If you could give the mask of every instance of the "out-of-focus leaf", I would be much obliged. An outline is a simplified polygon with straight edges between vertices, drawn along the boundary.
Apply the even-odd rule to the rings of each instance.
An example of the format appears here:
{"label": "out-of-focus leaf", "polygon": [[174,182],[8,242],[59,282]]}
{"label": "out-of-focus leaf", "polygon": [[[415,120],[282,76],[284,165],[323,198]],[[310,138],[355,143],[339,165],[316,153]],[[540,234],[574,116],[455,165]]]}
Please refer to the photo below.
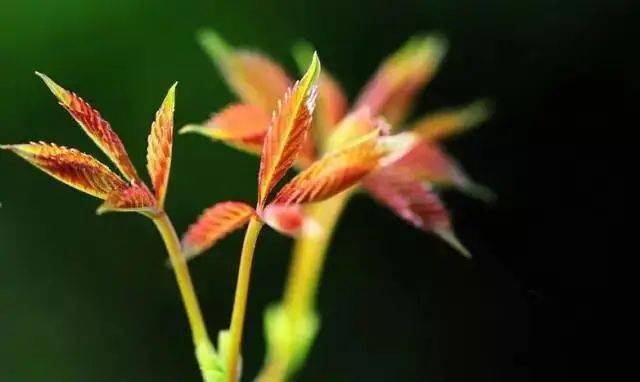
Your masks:
{"label": "out-of-focus leaf", "polygon": [[473,128],[483,123],[490,117],[492,108],[490,102],[485,100],[480,100],[462,108],[449,109],[429,114],[413,123],[409,126],[411,131],[430,141],[439,141],[461,133]]}
{"label": "out-of-focus leaf", "polygon": [[470,257],[470,253],[457,239],[452,229],[449,213],[438,196],[427,183],[418,181],[394,169],[383,168],[376,171],[364,180],[363,186],[373,198],[390,209],[397,215],[423,231],[435,233],[466,257]]}
{"label": "out-of-focus leaf", "polygon": [[[180,133],[197,133],[222,142],[237,149],[260,156],[264,141],[271,119],[270,115],[257,106],[245,104],[232,104],[220,112],[215,114],[203,125],[190,124],[181,128]],[[300,150],[296,163],[297,167],[304,168],[315,160],[316,151],[313,140],[308,135]]]}
{"label": "out-of-focus leaf", "polygon": [[204,30],[199,33],[199,41],[205,50],[213,60],[220,70],[231,88],[244,103],[255,105],[270,113],[275,107],[277,102],[292,84],[291,80],[280,66],[265,56],[256,52],[235,49],[228,44],[215,32],[211,30]]}
{"label": "out-of-focus leaf", "polygon": [[229,234],[245,225],[255,213],[253,207],[241,202],[221,202],[205,210],[195,223],[189,227],[182,240],[183,254],[189,258],[194,257],[212,247],[216,242]]}
{"label": "out-of-focus leaf", "polygon": [[385,153],[377,145],[378,133],[374,131],[357,142],[338,151],[328,154],[300,173],[282,188],[274,199],[274,204],[299,204],[316,202],[324,200],[341,192],[353,186],[365,176],[378,166],[379,160]]}
{"label": "out-of-focus leaf", "polygon": [[173,118],[175,106],[175,92],[176,82],[169,90],[162,104],[156,114],[155,121],[152,123],[151,132],[148,138],[147,157],[147,168],[151,178],[159,208],[163,208],[166,194],[171,165],[173,137]]}
{"label": "out-of-focus leaf", "polygon": [[181,129],[181,133],[195,132],[223,142],[239,149],[259,155],[261,152],[264,139],[270,123],[270,115],[257,106],[248,104],[234,104],[227,107],[220,112],[213,115],[208,122],[203,125],[187,125]]}
{"label": "out-of-focus leaf", "polygon": [[315,142],[311,134],[307,134],[301,147],[297,157],[295,163],[296,168],[301,169],[307,168],[309,166],[316,160],[317,156],[317,149],[315,145]]}
{"label": "out-of-focus leaf", "polygon": [[[291,319],[291,315],[284,304],[279,304],[268,307],[264,316],[264,324],[267,347],[267,359],[273,359],[273,357],[283,354],[287,355],[285,364],[287,371],[285,375],[292,375],[302,367],[307,356],[318,333],[320,326],[320,318],[316,310],[306,309],[298,313],[295,319]],[[265,369],[253,382],[272,382],[274,378],[269,372],[269,369]],[[276,375],[280,372],[276,369]]]}
{"label": "out-of-focus leaf", "polygon": [[380,120],[372,118],[371,114],[368,108],[362,108],[348,114],[332,131],[327,140],[325,146],[328,152],[336,151],[348,146],[370,133],[378,127],[380,126]]}
{"label": "out-of-focus leaf", "polygon": [[323,72],[320,77],[318,84],[319,92],[316,113],[318,128],[325,132],[325,136],[340,122],[347,112],[348,104],[347,98],[343,90],[339,84],[329,73]]}
{"label": "out-of-focus leaf", "polygon": [[79,190],[101,199],[105,199],[113,192],[126,188],[128,184],[106,166],[91,156],[74,149],[42,142],[26,144],[4,145],[1,149],[10,150],[36,167],[60,181]]}
{"label": "out-of-focus leaf", "polygon": [[311,122],[317,90],[316,85],[317,79],[320,72],[320,62],[316,54],[308,70],[301,80],[295,84],[293,88],[287,92],[275,112],[264,142],[261,157],[261,161],[258,179],[258,211],[262,209],[272,189],[282,178],[291,167],[304,144]]}
{"label": "out-of-focus leaf", "polygon": [[74,93],[65,89],[60,86],[47,76],[41,73],[35,72],[41,78],[57,98],[59,102],[71,115],[96,144],[113,162],[125,177],[130,181],[139,180],[137,173],[131,162],[122,142],[117,134],[113,131],[108,122],[103,119],[98,111],[94,109],[86,102]]}
{"label": "out-of-focus leaf", "polygon": [[447,42],[443,37],[436,35],[429,36],[417,36],[411,39],[397,52],[384,61],[374,76],[365,87],[355,104],[355,108],[369,107],[373,115],[382,114],[394,126],[402,122],[408,114],[418,92],[430,81],[441,62],[447,49]]}
{"label": "out-of-focus leaf", "polygon": [[[486,201],[494,200],[495,196],[491,190],[473,181],[465,172],[458,163],[443,150],[440,146],[425,139],[418,137],[415,144],[403,155],[390,165],[397,171],[411,175],[414,179],[421,180],[425,180],[443,186],[454,187],[470,195]],[[413,133],[404,133],[401,135],[413,135]]]}

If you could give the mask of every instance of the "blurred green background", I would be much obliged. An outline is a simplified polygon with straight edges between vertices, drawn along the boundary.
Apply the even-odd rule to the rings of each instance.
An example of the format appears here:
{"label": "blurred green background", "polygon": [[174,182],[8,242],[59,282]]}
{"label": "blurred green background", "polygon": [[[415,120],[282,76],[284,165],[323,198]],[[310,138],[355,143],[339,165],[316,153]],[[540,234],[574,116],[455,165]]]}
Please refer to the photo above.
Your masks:
{"label": "blurred green background", "polygon": [[[596,170],[599,184],[608,184],[599,158],[584,146],[608,142],[591,127],[606,126],[610,115],[606,108],[618,104],[638,59],[624,53],[624,39],[629,37],[639,9],[629,1],[476,0],[318,1],[147,1],[25,0],[4,2],[0,14],[0,143],[47,140],[98,154],[97,150],[32,72],[39,69],[89,100],[120,134],[139,170],[143,171],[147,136],[154,113],[169,86],[178,79],[176,126],[201,120],[235,99],[193,37],[200,27],[213,27],[233,44],[258,47],[295,72],[289,49],[301,37],[315,43],[323,63],[341,81],[352,99],[380,61],[410,36],[420,31],[441,31],[451,39],[451,50],[440,73],[421,98],[415,115],[444,106],[460,105],[481,97],[492,97],[498,106],[495,118],[477,131],[455,140],[448,146],[475,179],[490,186],[500,195],[497,203],[489,206],[453,193],[445,194],[461,238],[477,257],[469,263],[432,236],[415,231],[363,195],[353,200],[338,229],[326,266],[319,304],[324,325],[300,381],[484,381],[565,380],[576,373],[575,366],[594,357],[583,336],[596,319],[598,302],[607,278],[606,262],[578,248],[600,249],[604,238],[576,247],[583,236],[597,232],[586,220],[605,209],[595,202],[604,196],[583,184]],[[98,201],[57,183],[7,152],[0,157],[0,381],[198,381],[186,324],[172,275],[164,265],[165,252],[156,230],[146,219],[129,213],[95,217]],[[197,136],[181,136],[176,139],[167,208],[181,233],[208,204],[227,199],[254,201],[257,159]],[[280,297],[292,242],[267,229],[262,235],[255,262],[245,339],[245,377],[255,376],[263,358],[262,310]],[[235,234],[191,265],[211,333],[228,325],[242,235]]]}

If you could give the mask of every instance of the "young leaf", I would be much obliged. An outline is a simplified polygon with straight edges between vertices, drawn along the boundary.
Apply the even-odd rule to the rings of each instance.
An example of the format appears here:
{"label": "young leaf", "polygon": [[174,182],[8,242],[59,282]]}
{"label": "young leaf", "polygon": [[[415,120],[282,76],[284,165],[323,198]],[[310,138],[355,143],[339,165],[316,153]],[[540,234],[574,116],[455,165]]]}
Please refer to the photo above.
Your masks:
{"label": "young leaf", "polygon": [[173,118],[175,106],[175,94],[176,82],[169,90],[162,104],[156,114],[156,116],[151,128],[151,132],[148,138],[147,157],[147,168],[152,181],[159,209],[163,209],[170,171],[172,155],[173,131]]}
{"label": "young leaf", "polygon": [[282,68],[265,56],[255,52],[233,49],[217,33],[211,30],[205,30],[199,33],[199,40],[204,49],[219,68],[231,88],[244,103],[256,105],[269,113],[273,110],[277,102],[290,86],[292,82]]}
{"label": "young leaf", "polygon": [[[318,81],[318,96],[313,125],[313,132],[317,142],[324,142],[334,127],[342,120],[346,113],[348,106],[347,98],[339,84],[326,70],[323,70]],[[313,56],[314,48],[308,42],[300,41],[294,45],[292,50],[294,58],[299,68],[303,70],[307,67]]]}
{"label": "young leaf", "polygon": [[302,207],[298,204],[287,205],[271,203],[263,211],[261,217],[265,223],[277,231],[281,233],[294,238],[302,234],[309,236],[318,235],[322,229],[316,221],[305,215]]}
{"label": "young leaf", "polygon": [[247,104],[233,104],[211,117],[209,121],[203,126],[193,125],[187,125],[180,130],[181,133],[195,132],[223,142],[234,147],[259,155],[261,153],[263,142],[269,126],[270,120],[270,115],[258,106]]}
{"label": "young leaf", "polygon": [[[257,106],[246,104],[233,104],[211,117],[209,121],[202,125],[191,124],[183,127],[179,132],[182,134],[191,132],[201,134],[215,140],[219,140],[232,147],[256,155],[260,155],[266,134],[271,120],[270,115]],[[296,163],[297,167],[304,168],[315,160],[315,147],[312,139],[307,139],[300,150]]]}
{"label": "young leaf", "polygon": [[98,209],[96,213],[101,214],[109,212],[136,212],[153,215],[159,212],[159,208],[156,200],[153,195],[144,183],[135,183],[130,186],[122,190],[114,191]]}
{"label": "young leaf", "polygon": [[429,185],[406,176],[402,173],[389,168],[383,168],[371,174],[362,184],[374,199],[390,208],[395,214],[407,221],[415,227],[427,232],[432,231],[449,243],[465,257],[470,257],[470,253],[466,249],[457,239],[452,229],[449,214],[439,197],[433,191]]}
{"label": "young leaf", "polygon": [[65,89],[60,86],[47,76],[41,73],[35,72],[42,79],[59,101],[60,105],[64,107],[102,151],[110,158],[127,180],[132,181],[139,179],[136,171],[130,160],[122,142],[119,137],[112,129],[108,122],[103,119],[98,111],[94,109],[86,102],[74,93]]}
{"label": "young leaf", "polygon": [[383,156],[384,152],[377,147],[377,136],[379,132],[375,131],[352,145],[327,155],[314,163],[295,177],[281,189],[274,199],[273,204],[301,204],[322,201],[341,192],[354,185],[378,166],[379,159]]}
{"label": "young leaf", "polygon": [[262,209],[271,190],[282,178],[292,165],[304,143],[310,126],[313,110],[315,105],[316,89],[316,83],[320,70],[320,62],[315,54],[308,70],[301,80],[295,84],[293,88],[286,93],[284,99],[279,103],[264,141],[258,178],[258,211]]}
{"label": "young leaf", "polygon": [[444,110],[436,113],[430,114],[413,123],[410,128],[411,131],[429,141],[440,141],[454,135],[464,132],[481,124],[490,117],[492,108],[489,102],[484,100],[480,100],[462,108]]}
{"label": "young leaf", "polygon": [[[471,179],[454,159],[447,154],[444,150],[434,143],[418,137],[415,144],[403,155],[391,164],[396,170],[412,176],[416,180],[424,180],[441,185],[449,186],[453,186],[470,195],[485,201],[492,201],[495,197],[494,193],[484,186],[478,184]],[[413,133],[403,133],[409,135],[413,135]]]}
{"label": "young leaf", "polygon": [[77,150],[42,142],[32,143],[27,144],[5,145],[0,148],[11,151],[54,178],[72,187],[101,199],[106,199],[111,193],[126,188],[127,184],[116,174],[112,172],[109,168],[91,156]]}
{"label": "young leaf", "polygon": [[380,67],[374,76],[365,87],[358,99],[354,108],[369,107],[373,115],[381,114],[387,118],[392,125],[398,124],[404,120],[417,94],[431,79],[443,58],[447,48],[447,41],[441,36],[434,35],[432,36],[418,36],[411,39],[398,51],[387,59]]}
{"label": "young leaf", "polygon": [[232,232],[240,228],[246,224],[255,213],[254,209],[250,206],[244,203],[238,202],[224,202],[218,203],[204,211],[197,221],[190,226],[187,231],[182,240],[183,252],[188,259],[196,256],[213,246],[216,242]]}

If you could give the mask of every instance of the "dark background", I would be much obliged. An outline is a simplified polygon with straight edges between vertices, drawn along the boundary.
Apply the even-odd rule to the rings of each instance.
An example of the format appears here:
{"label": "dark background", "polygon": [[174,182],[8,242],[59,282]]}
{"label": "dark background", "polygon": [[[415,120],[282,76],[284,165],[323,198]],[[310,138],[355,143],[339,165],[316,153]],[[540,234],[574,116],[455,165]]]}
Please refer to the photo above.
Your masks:
{"label": "dark background", "polygon": [[[491,123],[447,145],[476,179],[493,187],[500,199],[490,206],[454,193],[445,194],[461,238],[476,256],[467,262],[431,235],[417,232],[363,195],[353,200],[339,226],[325,270],[319,305],[323,320],[320,336],[299,381],[567,381],[607,373],[612,323],[608,289],[611,265],[623,261],[614,247],[614,211],[621,208],[625,178],[616,176],[612,164],[623,131],[634,124],[620,122],[638,85],[638,6],[632,1],[545,0],[321,1],[44,1],[4,1],[0,13],[0,143],[43,139],[99,153],[32,72],[39,69],[89,100],[118,130],[139,170],[143,172],[146,138],[154,113],[171,83],[179,79],[176,126],[199,120],[235,99],[194,39],[195,30],[207,26],[215,28],[232,43],[258,47],[294,70],[288,49],[300,37],[314,42],[325,67],[332,71],[353,98],[382,58],[419,31],[441,31],[451,39],[451,50],[440,73],[421,98],[415,115],[487,96],[494,99],[498,109]],[[152,224],[134,214],[94,216],[98,202],[52,180],[6,152],[0,155],[0,381],[195,381],[199,380],[183,313],[171,273],[163,266],[165,251]],[[196,136],[177,137],[167,209],[181,232],[205,206],[224,199],[254,200],[257,159]],[[245,342],[245,377],[254,376],[263,357],[262,309],[280,296],[291,242],[267,229],[261,236],[254,271]],[[241,238],[237,233],[191,266],[212,335],[228,325]]]}

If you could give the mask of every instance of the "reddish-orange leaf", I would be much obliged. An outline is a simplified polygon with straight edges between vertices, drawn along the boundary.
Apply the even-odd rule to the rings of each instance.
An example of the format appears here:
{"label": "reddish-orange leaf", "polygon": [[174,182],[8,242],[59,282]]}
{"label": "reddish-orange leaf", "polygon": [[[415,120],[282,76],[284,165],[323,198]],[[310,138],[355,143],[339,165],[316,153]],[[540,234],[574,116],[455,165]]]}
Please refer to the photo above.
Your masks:
{"label": "reddish-orange leaf", "polygon": [[216,242],[229,234],[245,225],[255,213],[253,208],[245,203],[237,202],[221,202],[205,210],[198,220],[189,227],[182,240],[183,253],[189,258],[196,256],[213,246]]}
{"label": "reddish-orange leaf", "polygon": [[170,171],[172,155],[173,131],[173,118],[175,106],[175,89],[177,83],[171,87],[162,104],[156,114],[155,121],[152,123],[151,132],[148,138],[147,157],[147,168],[151,178],[158,204],[158,208],[163,209]]}
{"label": "reddish-orange leaf", "polygon": [[425,180],[442,185],[456,187],[465,192],[471,195],[487,201],[494,199],[494,195],[492,191],[483,186],[476,183],[471,179],[454,159],[447,154],[443,149],[436,144],[428,141],[425,139],[418,138],[413,146],[403,155],[391,164],[393,168],[406,174],[411,175],[414,179]]}
{"label": "reddish-orange leaf", "polygon": [[388,206],[397,214],[417,227],[427,231],[437,228],[450,228],[450,219],[446,209],[438,197],[429,186],[388,168],[383,168],[371,174],[362,184],[369,191],[374,198]]}
{"label": "reddish-orange leaf", "polygon": [[390,168],[382,168],[373,173],[363,181],[363,186],[371,195],[375,199],[389,208],[397,215],[423,231],[432,231],[446,241],[466,257],[471,257],[469,253],[456,237],[452,229],[449,213],[437,194],[436,195],[428,184],[416,180]]}
{"label": "reddish-orange leaf", "polygon": [[366,86],[356,103],[356,108],[369,107],[373,115],[383,114],[393,126],[403,121],[409,110],[417,93],[429,82],[439,65],[445,53],[447,42],[441,37],[437,36],[413,37],[397,52],[387,59],[380,67],[374,76]]}
{"label": "reddish-orange leaf", "polygon": [[[209,121],[202,125],[191,124],[184,127],[180,130],[180,134],[193,132],[207,136],[212,139],[221,141],[235,148],[254,154],[260,155],[264,141],[271,119],[270,115],[257,106],[245,104],[233,104],[211,117]],[[315,160],[316,149],[310,135],[308,135],[300,151],[296,164],[302,168],[306,167]]]}
{"label": "reddish-orange leaf", "polygon": [[200,33],[200,43],[214,61],[223,74],[229,85],[239,98],[245,103],[256,105],[270,113],[275,107],[277,102],[290,86],[292,82],[283,69],[267,57],[259,53],[243,50],[237,50],[231,47],[216,33],[208,29]]}
{"label": "reddish-orange leaf", "polygon": [[258,210],[262,209],[270,192],[291,167],[305,141],[310,125],[316,97],[316,83],[320,70],[320,64],[315,54],[307,72],[300,81],[296,83],[292,89],[288,91],[276,110],[273,117],[263,145],[260,168],[258,178]]}
{"label": "reddish-orange leaf", "polygon": [[320,233],[321,228],[317,222],[305,215],[301,206],[297,204],[291,205],[285,205],[272,203],[265,208],[261,216],[262,220],[268,225],[277,231],[291,237],[297,237],[303,234],[308,235],[316,235]]}
{"label": "reddish-orange leaf", "polygon": [[467,106],[456,109],[450,109],[430,114],[420,119],[411,125],[411,131],[430,141],[439,141],[473,128],[486,121],[489,117],[491,113],[491,107],[488,101],[477,101]]}
{"label": "reddish-orange leaf", "polygon": [[180,133],[195,132],[223,142],[237,148],[257,154],[261,153],[263,142],[270,123],[270,115],[258,106],[247,104],[234,104],[227,107],[220,112],[213,115],[203,126],[195,125],[188,125],[181,129]]}
{"label": "reddish-orange leaf", "polygon": [[9,145],[1,146],[2,149],[10,150],[41,170],[58,180],[79,190],[101,199],[105,199],[113,192],[126,188],[127,184],[106,166],[91,156],[77,150],[42,142],[36,143]]}
{"label": "reddish-orange leaf", "polygon": [[388,99],[385,105],[380,109],[379,113],[385,117],[390,122],[391,126],[398,125],[404,122],[410,112],[416,97],[419,92],[424,86],[426,82],[423,77],[410,79],[402,86],[397,89]]}
{"label": "reddish-orange leaf", "polygon": [[379,160],[385,153],[377,146],[377,130],[352,145],[335,152],[329,154],[322,158],[300,173],[284,186],[276,196],[273,204],[299,204],[316,202],[324,200],[341,192],[354,185],[370,172],[378,166]]}
{"label": "reddish-orange leaf", "polygon": [[138,212],[151,215],[158,213],[160,210],[157,205],[156,199],[144,183],[135,183],[130,186],[122,190],[118,190],[109,195],[105,202],[98,208],[97,213],[102,214],[108,212]]}
{"label": "reddish-orange leaf", "polygon": [[261,106],[265,110],[274,110],[278,100],[286,91],[291,86],[292,82],[282,68],[274,62],[265,56],[255,52],[247,51],[238,51],[234,58],[231,60],[232,70],[236,72],[231,81],[239,96],[243,101]]}
{"label": "reddish-orange leaf", "polygon": [[417,139],[412,147],[403,155],[394,162],[393,166],[413,175],[417,179],[423,179],[431,182],[443,184],[450,184],[455,183],[458,176],[459,170],[457,165],[453,159],[449,156],[437,145],[426,140],[421,139]]}
{"label": "reddish-orange leaf", "polygon": [[108,122],[103,119],[98,111],[94,109],[86,102],[74,93],[63,88],[45,75],[37,72],[35,73],[42,78],[45,83],[58,99],[60,103],[72,116],[82,128],[105,154],[109,157],[122,173],[130,182],[138,179],[137,173],[131,162],[122,142],[119,137],[112,129]]}

